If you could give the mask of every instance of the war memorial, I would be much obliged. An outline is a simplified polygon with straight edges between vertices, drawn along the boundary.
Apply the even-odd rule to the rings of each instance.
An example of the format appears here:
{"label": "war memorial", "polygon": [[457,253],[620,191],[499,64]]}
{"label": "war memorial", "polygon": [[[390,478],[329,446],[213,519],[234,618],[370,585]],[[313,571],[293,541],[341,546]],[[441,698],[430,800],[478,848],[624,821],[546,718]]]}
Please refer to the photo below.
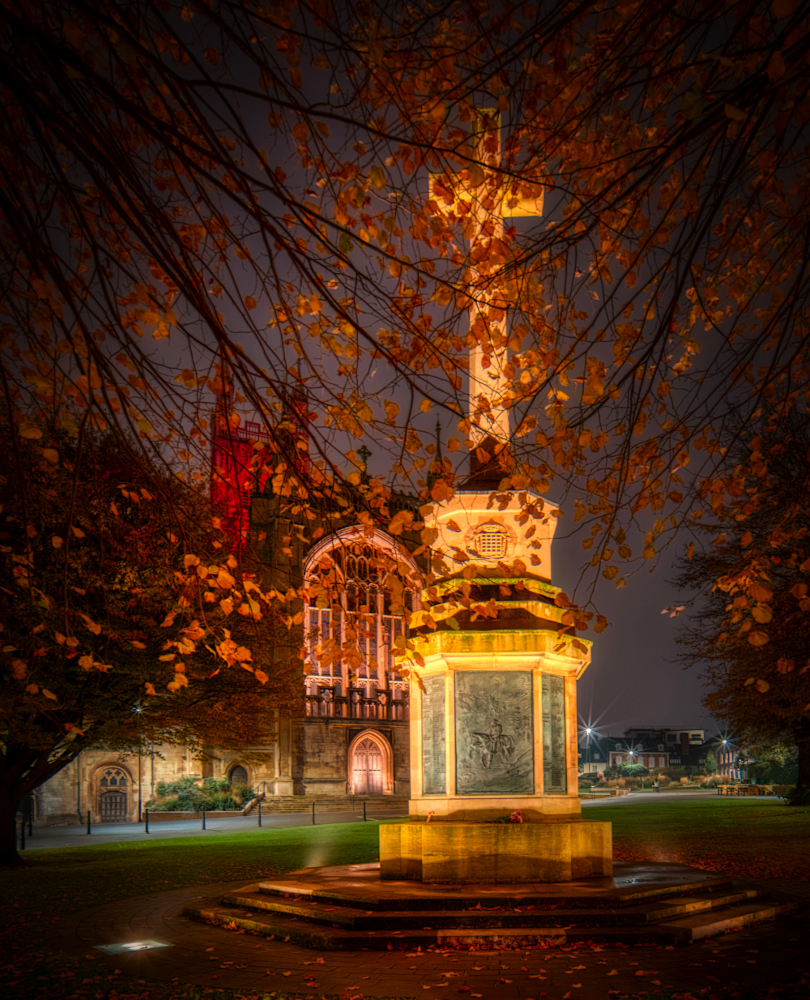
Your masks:
{"label": "war memorial", "polygon": [[[578,942],[685,944],[789,911],[796,901],[770,899],[762,890],[674,862],[614,863],[610,823],[582,820],[579,796],[576,683],[591,661],[591,643],[574,635],[559,588],[552,584],[551,546],[559,512],[536,492],[503,488],[512,465],[505,327],[506,308],[483,265],[468,278],[479,295],[470,312],[471,329],[485,323],[489,353],[481,345],[470,349],[470,470],[452,497],[425,513],[425,525],[433,531],[430,627],[417,614],[412,623],[414,655],[408,663],[410,694],[410,819],[381,825],[379,863],[306,869],[185,907],[185,916],[318,949],[365,950],[442,947],[521,947]],[[431,178],[431,195],[450,213],[463,201],[470,241],[502,235],[504,215],[540,215],[543,199],[512,191],[493,199],[484,176],[475,189],[468,178]],[[481,111],[479,156],[496,174],[500,155],[496,112]]]}

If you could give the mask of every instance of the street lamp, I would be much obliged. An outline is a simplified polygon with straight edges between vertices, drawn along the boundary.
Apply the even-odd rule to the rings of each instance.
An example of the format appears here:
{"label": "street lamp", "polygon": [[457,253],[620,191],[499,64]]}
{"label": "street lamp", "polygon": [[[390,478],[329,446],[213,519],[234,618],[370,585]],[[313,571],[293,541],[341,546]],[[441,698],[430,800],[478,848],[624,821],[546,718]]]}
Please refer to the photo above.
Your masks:
{"label": "street lamp", "polygon": [[[142,794],[141,790],[142,780],[142,756],[139,747],[138,756],[138,793],[137,816],[137,821],[140,822],[142,813]],[[134,707],[135,714],[139,714],[143,711],[143,707],[137,703]]]}
{"label": "street lamp", "polygon": [[590,773],[591,740],[591,734],[593,733],[593,729],[590,727],[586,727],[585,731],[587,736],[586,757],[587,769],[587,773]]}

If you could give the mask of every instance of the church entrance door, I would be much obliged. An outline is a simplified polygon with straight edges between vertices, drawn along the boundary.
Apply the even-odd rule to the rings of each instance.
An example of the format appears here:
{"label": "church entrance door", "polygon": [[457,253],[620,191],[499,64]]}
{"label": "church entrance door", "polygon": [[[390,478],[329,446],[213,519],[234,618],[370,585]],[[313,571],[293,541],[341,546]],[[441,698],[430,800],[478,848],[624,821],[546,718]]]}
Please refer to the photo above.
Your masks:
{"label": "church entrance door", "polygon": [[125,792],[119,791],[106,791],[100,797],[100,818],[102,823],[115,822],[120,822],[126,820],[127,806],[127,797]]}
{"label": "church entrance door", "polygon": [[365,738],[358,743],[354,750],[353,759],[352,785],[353,795],[383,794],[383,766],[382,753],[378,744],[370,738]]}

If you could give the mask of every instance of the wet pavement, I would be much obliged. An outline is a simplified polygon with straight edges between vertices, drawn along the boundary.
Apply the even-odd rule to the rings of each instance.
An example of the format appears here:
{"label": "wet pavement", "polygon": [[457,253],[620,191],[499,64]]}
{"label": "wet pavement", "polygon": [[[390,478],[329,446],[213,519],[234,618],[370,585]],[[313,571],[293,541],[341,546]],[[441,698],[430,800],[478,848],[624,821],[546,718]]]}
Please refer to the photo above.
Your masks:
{"label": "wet pavement", "polygon": [[[316,952],[292,944],[201,924],[182,916],[183,907],[202,897],[212,896],[243,886],[244,881],[179,890],[104,905],[63,918],[49,935],[49,944],[71,954],[89,957],[101,966],[145,979],[176,980],[202,987],[227,987],[261,995],[286,991],[309,996],[344,993],[354,998],[394,997],[445,1000],[459,993],[484,1000],[537,1000],[545,996],[559,1000],[607,999],[615,993],[643,993],[667,988],[695,990],[733,984],[765,988],[779,982],[799,982],[810,975],[810,957],[806,945],[810,923],[806,911],[688,946],[590,947],[463,951],[362,951]],[[166,946],[111,957],[95,949],[96,945],[151,940]]]}

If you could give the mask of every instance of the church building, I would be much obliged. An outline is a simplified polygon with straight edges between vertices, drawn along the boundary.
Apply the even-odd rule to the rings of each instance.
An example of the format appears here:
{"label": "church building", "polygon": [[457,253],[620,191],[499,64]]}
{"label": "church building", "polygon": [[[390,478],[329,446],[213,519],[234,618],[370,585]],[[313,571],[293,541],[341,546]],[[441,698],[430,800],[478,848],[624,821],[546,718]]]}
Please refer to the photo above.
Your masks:
{"label": "church building", "polygon": [[[307,808],[310,800],[345,801],[350,798],[409,797],[409,719],[408,684],[394,671],[394,642],[405,633],[404,607],[414,608],[422,586],[422,568],[410,553],[420,542],[405,533],[396,539],[385,531],[389,519],[377,516],[373,533],[359,531],[356,520],[341,515],[339,506],[325,511],[317,532],[309,522],[309,536],[320,536],[313,545],[302,542],[304,525],[296,525],[291,500],[273,492],[272,462],[262,463],[270,439],[259,423],[237,424],[233,417],[233,388],[228,384],[216,399],[212,448],[212,501],[231,526],[235,547],[249,539],[265,570],[263,583],[283,592],[311,582],[315,590],[324,566],[329,567],[338,601],[320,608],[314,597],[302,608],[304,619],[300,639],[306,654],[303,661],[301,715],[289,719],[275,713],[277,739],[271,747],[253,748],[249,754],[211,749],[203,761],[181,746],[156,745],[144,756],[95,749],[86,752],[35,791],[33,806],[37,824],[64,825],[84,821],[88,809],[96,823],[137,822],[160,781],[169,784],[183,778],[227,778],[256,792],[270,808],[294,811]],[[407,586],[396,597],[385,584],[381,565],[396,565]],[[292,409],[302,414],[299,428],[291,428],[288,439],[294,445],[306,432],[306,409],[300,398]],[[400,495],[389,500],[388,514],[418,506],[416,498]],[[299,472],[307,473],[308,451],[300,446],[294,451]],[[350,633],[360,655],[340,655]]]}

